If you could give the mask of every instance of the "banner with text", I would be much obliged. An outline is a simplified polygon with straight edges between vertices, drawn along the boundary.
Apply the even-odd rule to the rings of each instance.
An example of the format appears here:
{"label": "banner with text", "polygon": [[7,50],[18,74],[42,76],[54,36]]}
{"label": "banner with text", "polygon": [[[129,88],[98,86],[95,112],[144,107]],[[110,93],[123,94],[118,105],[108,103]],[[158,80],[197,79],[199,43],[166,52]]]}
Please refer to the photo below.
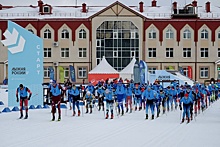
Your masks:
{"label": "banner with text", "polygon": [[3,44],[8,47],[8,105],[11,106],[17,106],[20,104],[16,102],[16,89],[18,88],[19,84],[23,84],[24,86],[29,88],[32,92],[32,97],[30,101],[29,100],[29,105],[42,105],[43,103],[43,90],[42,86],[43,80],[43,40],[37,36],[25,29],[15,23],[11,21],[8,21],[8,29],[5,31],[4,35],[6,39],[2,41]]}

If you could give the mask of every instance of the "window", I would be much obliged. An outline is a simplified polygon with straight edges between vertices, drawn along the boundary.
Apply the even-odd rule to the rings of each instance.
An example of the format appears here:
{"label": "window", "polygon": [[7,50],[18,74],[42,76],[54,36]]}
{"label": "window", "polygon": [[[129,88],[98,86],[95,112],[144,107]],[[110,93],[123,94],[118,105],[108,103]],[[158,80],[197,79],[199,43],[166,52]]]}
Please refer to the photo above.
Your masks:
{"label": "window", "polygon": [[44,67],[44,78],[49,78],[50,74],[49,69],[49,67]]}
{"label": "window", "polygon": [[156,31],[153,29],[149,31],[149,39],[155,39],[156,37]]}
{"label": "window", "polygon": [[87,71],[85,67],[79,67],[78,70],[78,77],[81,78],[86,78],[87,76]]}
{"label": "window", "polygon": [[79,48],[78,56],[79,58],[83,58],[87,57],[87,53],[86,55],[87,51],[86,48]]}
{"label": "window", "polygon": [[166,39],[173,39],[174,37],[173,31],[170,29],[169,28],[166,32]]}
{"label": "window", "polygon": [[61,56],[62,58],[66,58],[69,57],[69,48],[61,48]]}
{"label": "window", "polygon": [[201,67],[200,70],[200,78],[208,78],[209,77],[208,73],[209,75],[208,71],[209,73],[208,67]]}
{"label": "window", "polygon": [[208,31],[205,29],[204,28],[201,32],[201,38],[204,39],[208,39]]}
{"label": "window", "polygon": [[201,58],[207,58],[208,56],[208,48],[201,48],[200,50],[200,54]]}
{"label": "window", "polygon": [[135,57],[135,51],[131,51],[131,57]]}
{"label": "window", "polygon": [[69,78],[69,68],[67,67],[65,68],[64,69],[64,78]]}
{"label": "window", "polygon": [[86,31],[83,29],[82,28],[79,32],[79,38],[81,39],[85,39],[86,37]]}
{"label": "window", "polygon": [[50,13],[50,7],[48,6],[44,6],[43,9],[43,13]]}
{"label": "window", "polygon": [[183,74],[188,77],[188,67],[183,67]]}
{"label": "window", "polygon": [[188,58],[191,57],[191,48],[183,48],[183,56],[184,58]]}
{"label": "window", "polygon": [[218,56],[220,59],[220,48],[218,48]]}
{"label": "window", "polygon": [[139,59],[139,54],[140,46],[139,31],[137,27],[130,21],[124,21],[118,20],[120,21],[104,21],[96,30],[96,63],[98,64],[100,60],[105,55],[106,59],[111,66],[115,69],[119,71],[125,68],[130,62],[132,57],[135,57],[138,61]]}
{"label": "window", "polygon": [[28,31],[34,34],[34,31],[32,29],[28,29]]}
{"label": "window", "polygon": [[98,65],[100,63],[101,59],[100,58],[96,58],[96,65]]}
{"label": "window", "polygon": [[62,29],[61,38],[64,39],[69,39],[69,34],[68,30],[64,29],[63,31]]}
{"label": "window", "polygon": [[113,51],[113,57],[118,57],[118,52],[117,51]]}
{"label": "window", "polygon": [[48,29],[47,28],[44,32],[44,39],[51,39],[51,31]]}
{"label": "window", "polygon": [[136,36],[136,32],[130,32],[131,34],[131,39],[135,39],[136,38],[135,34]]}
{"label": "window", "polygon": [[51,48],[44,48],[44,58],[47,58],[51,57]]}
{"label": "window", "polygon": [[155,67],[149,67],[148,69],[149,73],[154,74],[156,73],[154,72],[158,69]]}
{"label": "window", "polygon": [[148,48],[148,57],[151,58],[155,58],[156,56],[156,48]]}
{"label": "window", "polygon": [[190,39],[191,37],[191,33],[189,29],[186,29],[183,34],[183,38],[186,39]]}
{"label": "window", "polygon": [[96,43],[96,47],[101,47],[101,40],[97,40]]}
{"label": "window", "polygon": [[218,32],[218,39],[220,39],[220,32]]}
{"label": "window", "polygon": [[166,57],[169,58],[174,57],[173,52],[173,48],[166,48]]}
{"label": "window", "polygon": [[113,39],[117,39],[118,37],[118,33],[119,32],[115,31],[113,33]]}

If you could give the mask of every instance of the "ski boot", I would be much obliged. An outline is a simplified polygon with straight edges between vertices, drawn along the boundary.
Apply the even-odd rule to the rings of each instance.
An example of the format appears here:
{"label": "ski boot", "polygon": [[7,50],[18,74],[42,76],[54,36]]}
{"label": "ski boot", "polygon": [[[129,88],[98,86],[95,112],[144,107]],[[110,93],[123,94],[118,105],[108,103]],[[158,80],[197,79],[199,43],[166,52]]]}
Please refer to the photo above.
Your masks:
{"label": "ski boot", "polygon": [[92,107],[90,110],[90,114],[92,114]]}
{"label": "ski boot", "polygon": [[181,122],[182,123],[184,123],[184,117]]}
{"label": "ski boot", "polygon": [[58,121],[61,121],[61,115],[58,116]]}
{"label": "ski boot", "polygon": [[74,117],[76,113],[74,112],[76,111],[73,111],[73,115]]}
{"label": "ski boot", "polygon": [[146,118],[144,119],[148,119],[148,114],[146,114]]}
{"label": "ski boot", "polygon": [[86,113],[88,113],[88,107],[86,110]]}
{"label": "ski boot", "polygon": [[190,121],[190,119],[188,119],[187,122],[188,124]]}
{"label": "ski boot", "polygon": [[160,108],[157,113],[157,117],[159,117],[160,112]]}
{"label": "ski boot", "polygon": [[126,108],[126,113],[128,113],[128,108]]}
{"label": "ski boot", "polygon": [[137,109],[137,107],[135,107],[135,112]]}
{"label": "ski boot", "polygon": [[139,107],[139,111],[143,110],[142,109],[142,107]]}
{"label": "ski boot", "polygon": [[132,107],[130,110],[130,113],[132,113]]}
{"label": "ski boot", "polygon": [[22,112],[19,118],[20,119],[24,118],[23,117],[23,113]]}
{"label": "ski boot", "polygon": [[55,121],[55,115],[53,113],[52,120],[53,121]]}
{"label": "ski boot", "polygon": [[106,115],[105,119],[108,119],[109,116],[107,112]]}
{"label": "ski boot", "polygon": [[24,118],[24,119],[28,119],[28,115],[27,112]]}
{"label": "ski boot", "polygon": [[152,121],[154,119],[154,115],[152,115]]}
{"label": "ski boot", "polygon": [[78,110],[78,116],[80,116],[80,110]]}
{"label": "ski boot", "polygon": [[193,120],[193,115],[191,115],[191,120]]}
{"label": "ski boot", "polygon": [[111,119],[113,119],[113,114],[111,114]]}
{"label": "ski boot", "polygon": [[177,110],[177,104],[175,107],[175,110]]}
{"label": "ski boot", "polygon": [[122,110],[122,117],[124,114],[124,110]]}

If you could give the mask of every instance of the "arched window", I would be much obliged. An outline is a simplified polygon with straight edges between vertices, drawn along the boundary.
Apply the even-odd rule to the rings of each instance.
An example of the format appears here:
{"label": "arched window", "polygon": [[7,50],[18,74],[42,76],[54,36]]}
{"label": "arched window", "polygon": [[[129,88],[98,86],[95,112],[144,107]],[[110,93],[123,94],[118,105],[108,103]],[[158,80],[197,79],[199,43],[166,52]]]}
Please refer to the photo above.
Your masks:
{"label": "arched window", "polygon": [[166,32],[166,39],[173,39],[174,37],[173,31],[170,29],[169,28]]}
{"label": "arched window", "polygon": [[201,32],[201,39],[208,39],[208,31],[205,29],[204,28]]}
{"label": "arched window", "polygon": [[61,38],[64,39],[69,39],[69,34],[68,30],[64,29],[63,31],[62,29]]}
{"label": "arched window", "polygon": [[189,29],[186,29],[183,34],[183,38],[186,39],[190,39],[191,37],[191,33]]}
{"label": "arched window", "polygon": [[86,31],[83,29],[82,28],[79,32],[79,38],[82,39],[86,39]]}
{"label": "arched window", "polygon": [[28,29],[28,31],[34,34],[34,31],[32,29]]}
{"label": "arched window", "polygon": [[47,28],[44,32],[44,39],[51,39],[51,31],[48,29]]}
{"label": "arched window", "polygon": [[155,39],[156,37],[156,31],[153,29],[152,28],[149,32],[149,39]]}

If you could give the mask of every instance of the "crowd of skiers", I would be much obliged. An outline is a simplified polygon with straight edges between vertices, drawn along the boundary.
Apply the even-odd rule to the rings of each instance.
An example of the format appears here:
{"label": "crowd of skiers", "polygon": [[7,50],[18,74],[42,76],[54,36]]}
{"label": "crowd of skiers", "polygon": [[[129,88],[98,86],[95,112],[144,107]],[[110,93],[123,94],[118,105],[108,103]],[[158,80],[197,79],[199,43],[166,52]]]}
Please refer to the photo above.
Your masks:
{"label": "crowd of skiers", "polygon": [[[163,87],[157,80],[152,84],[144,84],[136,83],[132,80],[128,81],[124,84],[122,80],[114,81],[110,81],[106,80],[106,82],[100,82],[95,86],[90,83],[84,88],[81,86],[77,86],[73,83],[69,82],[64,84],[64,87],[62,87],[53,80],[52,83],[49,87],[52,98],[52,120],[55,120],[55,115],[56,109],[55,105],[58,105],[59,120],[61,119],[60,106],[62,93],[64,94],[70,104],[70,107],[73,111],[73,116],[75,116],[77,111],[79,117],[82,113],[80,109],[79,103],[82,102],[85,104],[86,113],[91,113],[95,106],[99,111],[104,111],[106,120],[110,117],[112,120],[114,116],[113,110],[118,115],[124,115],[124,113],[132,113],[132,111],[139,111],[145,109],[146,114],[145,119],[149,119],[149,108],[151,113],[151,119],[154,119],[155,117],[159,117],[161,113],[164,114],[167,112],[177,109],[183,110],[181,124],[186,120],[188,124],[200,111],[204,111],[211,103],[218,99],[220,95],[220,83],[211,82],[208,86],[195,82],[193,86],[188,85],[187,83],[184,85],[179,85],[177,81],[174,80],[169,86]],[[98,99],[98,105],[94,102]]]}

